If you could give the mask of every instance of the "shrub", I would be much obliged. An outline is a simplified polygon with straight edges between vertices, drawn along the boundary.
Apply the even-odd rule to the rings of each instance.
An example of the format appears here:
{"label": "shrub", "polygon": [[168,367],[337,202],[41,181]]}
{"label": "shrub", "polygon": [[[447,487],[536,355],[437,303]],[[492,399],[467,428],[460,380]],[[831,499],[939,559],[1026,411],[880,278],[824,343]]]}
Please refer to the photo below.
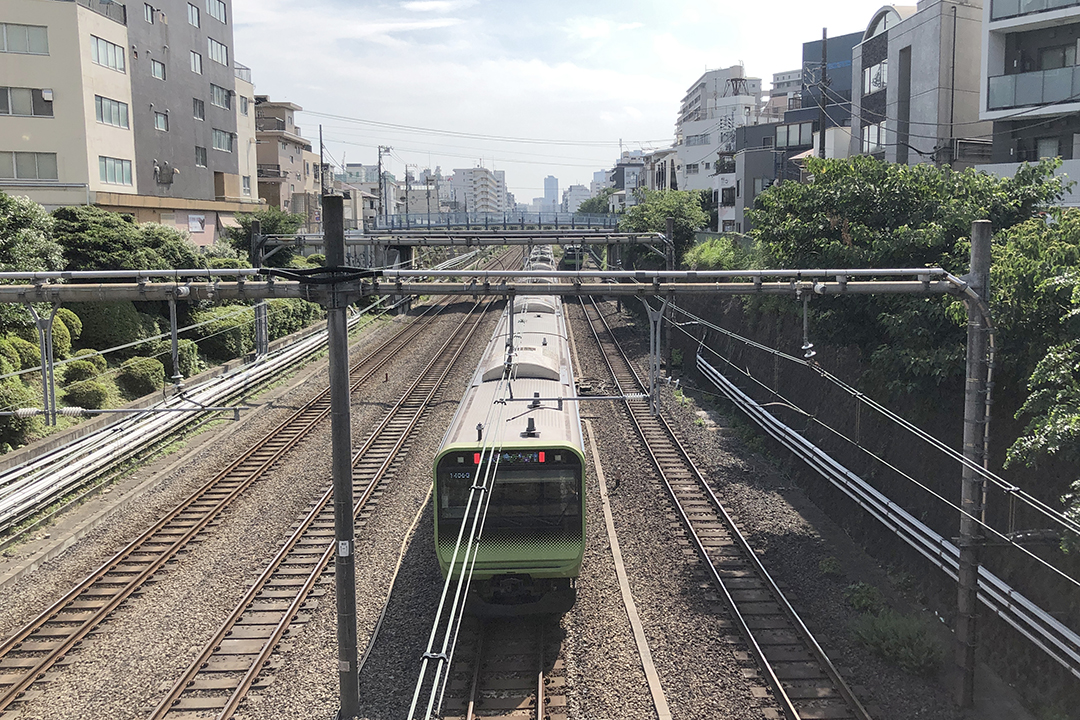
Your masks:
{"label": "shrub", "polygon": [[[198,374],[200,367],[198,352],[198,346],[194,341],[187,339],[179,339],[178,344],[178,358],[181,373],[183,377],[188,378]],[[167,380],[175,374],[173,370],[171,340],[162,339],[151,343],[145,343],[143,347],[148,347],[147,354],[152,357],[160,360],[164,367]]]}
{"label": "shrub", "polygon": [[12,367],[12,371],[16,371],[22,368],[22,361],[20,355],[6,337],[0,340],[0,356],[6,359]]}
{"label": "shrub", "polygon": [[64,398],[71,405],[91,409],[98,409],[103,407],[107,401],[109,394],[109,388],[104,382],[94,379],[87,379],[73,384],[67,387],[64,392]]}
{"label": "shrub", "polygon": [[75,354],[76,357],[89,362],[93,364],[99,373],[106,371],[108,366],[106,359],[99,353],[95,350],[87,348],[79,350]]}
{"label": "shrub", "polygon": [[866,614],[857,619],[852,628],[855,637],[880,657],[899,666],[908,672],[919,675],[928,675],[935,671],[943,656],[942,648],[923,621],[915,616],[905,616],[890,610],[886,610],[876,615]]}
{"label": "shrub", "polygon": [[322,309],[319,305],[300,299],[275,299],[268,302],[268,327],[270,339],[276,339],[298,331],[312,324],[322,317]]}
{"label": "shrub", "polygon": [[76,340],[81,336],[83,327],[82,322],[79,317],[75,312],[68,308],[61,307],[57,310],[56,317],[62,320],[69,332],[72,340]]}
{"label": "shrub", "polygon": [[118,386],[128,395],[132,397],[140,397],[151,393],[162,388],[164,381],[164,365],[156,358],[136,357],[128,360],[122,364],[116,378]]}
{"label": "shrub", "polygon": [[12,336],[6,339],[19,356],[21,369],[30,368],[39,366],[41,363],[40,349],[36,343],[32,343],[20,337]]}
{"label": "shrub", "polygon": [[857,611],[875,613],[884,607],[884,601],[877,587],[864,582],[857,582],[848,586],[844,592],[845,597],[850,605]]}
{"label": "shrub", "polygon": [[195,324],[208,323],[197,329],[199,346],[202,353],[212,360],[222,362],[237,358],[252,351],[254,346],[253,328],[254,318],[253,308],[240,305],[229,305],[211,308],[193,313],[191,318]]}
{"label": "shrub", "polygon": [[62,366],[63,381],[68,384],[84,381],[96,377],[99,373],[97,366],[88,360],[74,360]]}
{"label": "shrub", "polygon": [[67,326],[58,314],[53,321],[52,327],[53,355],[54,359],[62,359],[69,356],[72,348],[72,336]]}
{"label": "shrub", "polygon": [[[44,428],[42,417],[20,418],[12,416],[0,416],[0,443],[13,447],[17,447],[25,444]],[[29,407],[40,407],[43,399],[29,387],[16,378],[10,378],[0,382],[0,408],[7,410]]]}
{"label": "shrub", "polygon": [[325,254],[316,253],[308,256],[305,258],[308,265],[313,266],[324,266],[326,261]]}
{"label": "shrub", "polygon": [[100,348],[110,348],[147,337],[142,316],[131,301],[117,301],[113,302],[88,302],[80,303],[77,313],[82,322],[82,338],[85,344]]}
{"label": "shrub", "polygon": [[838,576],[843,575],[842,566],[839,560],[833,556],[829,556],[819,561],[818,567],[820,572],[825,575],[834,576]]}

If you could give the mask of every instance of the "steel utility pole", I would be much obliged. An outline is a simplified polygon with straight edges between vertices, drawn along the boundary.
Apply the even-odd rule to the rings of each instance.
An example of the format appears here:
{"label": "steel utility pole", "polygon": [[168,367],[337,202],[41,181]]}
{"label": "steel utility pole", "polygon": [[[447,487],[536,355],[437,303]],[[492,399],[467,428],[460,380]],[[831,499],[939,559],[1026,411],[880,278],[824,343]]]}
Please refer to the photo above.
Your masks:
{"label": "steel utility pole", "polygon": [[825,158],[825,142],[826,122],[827,118],[825,108],[825,90],[827,82],[827,28],[823,28],[821,62],[821,67],[819,81],[819,136],[818,157]]}
{"label": "steel utility pole", "polygon": [[[347,310],[349,303],[348,292],[341,284],[333,283],[325,300],[328,316],[329,356],[332,432],[332,467],[336,545],[335,572],[337,616],[338,666],[341,705],[337,720],[352,720],[359,715],[359,699],[354,544],[353,491]],[[339,196],[324,196],[322,202],[325,233],[324,243],[327,268],[343,267],[345,256],[343,199]]]}
{"label": "steel utility pole", "polygon": [[[255,348],[257,357],[261,357],[269,353],[268,322],[266,300],[261,300],[254,306],[255,334]],[[261,268],[265,253],[265,239],[261,233],[261,222],[255,219],[251,224],[251,261],[254,268]]]}
{"label": "steel utility pole", "polygon": [[[666,245],[665,249],[666,265],[666,270],[671,271],[675,271],[675,263],[676,259],[675,254],[674,236],[675,218],[669,216],[666,220]],[[664,341],[667,352],[667,365],[669,377],[672,371],[673,353],[671,339],[671,324],[670,319],[671,313],[669,313],[669,320],[665,326]],[[664,309],[668,304],[665,298]]]}
{"label": "steel utility pole", "polygon": [[378,213],[383,216],[385,222],[388,216],[386,205],[384,201],[385,191],[385,180],[383,175],[382,158],[393,149],[389,146],[384,146],[380,145],[378,148],[378,180],[379,184],[378,199]]}
{"label": "steel utility pole", "polygon": [[988,325],[984,310],[989,297],[989,279],[991,259],[991,223],[987,219],[973,222],[969,275],[965,279],[979,299],[964,298],[968,316],[968,334],[963,435],[963,457],[960,528],[956,641],[956,661],[960,671],[956,700],[961,707],[970,708],[974,702],[974,685],[977,645],[978,581],[983,534],[982,529],[984,480],[974,468],[983,466],[985,455],[986,414]]}

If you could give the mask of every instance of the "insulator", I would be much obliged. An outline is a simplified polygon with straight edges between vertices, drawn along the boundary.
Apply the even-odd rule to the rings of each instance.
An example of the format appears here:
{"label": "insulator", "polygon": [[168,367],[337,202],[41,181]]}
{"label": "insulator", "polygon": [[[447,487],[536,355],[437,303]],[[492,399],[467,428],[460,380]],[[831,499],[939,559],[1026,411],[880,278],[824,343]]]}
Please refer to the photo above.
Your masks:
{"label": "insulator", "polygon": [[85,414],[86,410],[80,407],[62,407],[57,410],[59,415],[70,417],[79,417]]}
{"label": "insulator", "polygon": [[34,408],[19,408],[14,411],[14,415],[19,418],[29,418],[43,413],[42,409]]}

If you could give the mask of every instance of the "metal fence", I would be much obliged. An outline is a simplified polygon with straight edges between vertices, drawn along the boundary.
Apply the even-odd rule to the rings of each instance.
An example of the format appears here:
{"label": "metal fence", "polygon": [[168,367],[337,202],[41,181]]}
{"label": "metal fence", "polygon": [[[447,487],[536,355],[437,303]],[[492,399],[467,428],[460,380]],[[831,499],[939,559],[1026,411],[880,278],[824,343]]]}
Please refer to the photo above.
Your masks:
{"label": "metal fence", "polygon": [[556,212],[532,213],[467,213],[463,212],[437,213],[423,212],[376,217],[372,230],[418,229],[431,228],[435,229],[460,228],[472,229],[501,228],[505,229],[547,227],[576,229],[587,228],[599,228],[616,229],[618,222],[618,215],[581,214]]}

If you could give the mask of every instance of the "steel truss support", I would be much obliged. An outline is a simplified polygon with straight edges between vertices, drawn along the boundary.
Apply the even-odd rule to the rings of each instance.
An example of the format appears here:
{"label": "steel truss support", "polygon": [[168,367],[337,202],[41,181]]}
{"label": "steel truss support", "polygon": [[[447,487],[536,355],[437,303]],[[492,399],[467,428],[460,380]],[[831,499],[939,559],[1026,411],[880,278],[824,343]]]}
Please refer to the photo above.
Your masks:
{"label": "steel truss support", "polygon": [[34,321],[37,332],[41,363],[43,394],[43,405],[47,425],[55,425],[57,413],[55,391],[55,376],[53,334],[53,323],[57,312],[60,306],[59,302],[54,302],[47,317],[42,316],[32,304],[27,302],[26,306]]}
{"label": "steel truss support", "polygon": [[659,413],[658,402],[658,394],[660,374],[661,342],[661,324],[669,301],[664,298],[659,309],[653,309],[647,300],[643,298],[650,322],[650,352],[649,375],[649,393],[651,413],[655,416]]}

